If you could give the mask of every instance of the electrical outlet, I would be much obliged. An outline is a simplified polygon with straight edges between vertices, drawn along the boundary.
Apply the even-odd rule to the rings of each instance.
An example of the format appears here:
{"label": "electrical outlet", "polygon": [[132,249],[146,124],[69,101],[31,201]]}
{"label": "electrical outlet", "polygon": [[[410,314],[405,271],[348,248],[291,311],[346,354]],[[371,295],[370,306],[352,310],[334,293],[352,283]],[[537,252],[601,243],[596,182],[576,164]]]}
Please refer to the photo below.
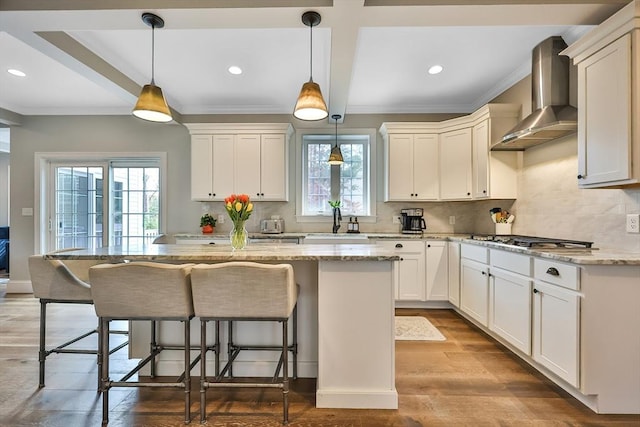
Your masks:
{"label": "electrical outlet", "polygon": [[222,214],[218,214],[217,218],[217,222],[220,224],[224,224],[225,220],[224,215]]}
{"label": "electrical outlet", "polygon": [[626,232],[629,233],[640,233],[640,214],[627,214],[626,219]]}
{"label": "electrical outlet", "polygon": [[451,225],[455,225],[455,216],[449,216],[449,224]]}
{"label": "electrical outlet", "polygon": [[400,224],[401,222],[401,216],[397,215],[394,215],[392,218],[392,223],[395,224]]}

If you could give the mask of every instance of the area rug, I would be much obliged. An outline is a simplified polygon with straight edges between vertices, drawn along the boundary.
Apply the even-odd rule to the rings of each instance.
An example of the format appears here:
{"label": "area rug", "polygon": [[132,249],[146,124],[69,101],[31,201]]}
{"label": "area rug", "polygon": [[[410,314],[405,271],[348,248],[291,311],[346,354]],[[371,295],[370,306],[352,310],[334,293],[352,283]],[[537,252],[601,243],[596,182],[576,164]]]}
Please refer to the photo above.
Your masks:
{"label": "area rug", "polygon": [[446,339],[438,329],[429,322],[429,320],[420,316],[395,316],[395,340],[425,340],[444,341]]}

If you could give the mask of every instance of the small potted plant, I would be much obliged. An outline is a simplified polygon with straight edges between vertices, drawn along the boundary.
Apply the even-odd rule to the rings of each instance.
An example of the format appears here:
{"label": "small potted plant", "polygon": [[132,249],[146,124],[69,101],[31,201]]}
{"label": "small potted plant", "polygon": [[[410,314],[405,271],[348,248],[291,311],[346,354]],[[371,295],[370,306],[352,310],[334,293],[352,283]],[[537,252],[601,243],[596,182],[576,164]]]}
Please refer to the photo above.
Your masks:
{"label": "small potted plant", "polygon": [[205,234],[212,234],[214,231],[216,223],[217,220],[211,215],[209,213],[205,213],[200,219],[200,226],[202,229],[202,233]]}

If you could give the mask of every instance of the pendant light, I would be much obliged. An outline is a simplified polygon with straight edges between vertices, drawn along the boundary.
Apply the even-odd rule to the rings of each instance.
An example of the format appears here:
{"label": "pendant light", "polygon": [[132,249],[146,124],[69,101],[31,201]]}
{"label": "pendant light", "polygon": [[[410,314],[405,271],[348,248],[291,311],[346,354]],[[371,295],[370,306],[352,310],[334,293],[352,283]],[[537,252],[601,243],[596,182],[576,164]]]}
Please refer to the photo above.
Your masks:
{"label": "pendant light", "polygon": [[338,120],[343,116],[339,115],[332,115],[331,118],[335,120],[335,146],[331,150],[328,162],[331,165],[340,165],[344,162],[343,158],[338,142],[338,132],[337,130]]}
{"label": "pendant light", "polygon": [[319,13],[312,11],[307,11],[302,16],[302,22],[310,28],[310,78],[308,82],[304,83],[295,106],[293,115],[298,119],[308,121],[321,120],[328,116],[328,109],[321,92],[319,85],[313,81],[312,76],[313,45],[312,28],[321,22],[321,17]]}
{"label": "pendant light", "polygon": [[150,84],[144,85],[137,102],[132,112],[134,116],[148,121],[157,122],[168,122],[172,120],[171,112],[163,95],[161,88],[155,85],[154,76],[155,55],[154,48],[154,41],[155,28],[160,28],[164,27],[164,22],[162,18],[154,14],[146,12],[142,14],[142,21],[147,25],[152,27],[152,55],[151,80]]}

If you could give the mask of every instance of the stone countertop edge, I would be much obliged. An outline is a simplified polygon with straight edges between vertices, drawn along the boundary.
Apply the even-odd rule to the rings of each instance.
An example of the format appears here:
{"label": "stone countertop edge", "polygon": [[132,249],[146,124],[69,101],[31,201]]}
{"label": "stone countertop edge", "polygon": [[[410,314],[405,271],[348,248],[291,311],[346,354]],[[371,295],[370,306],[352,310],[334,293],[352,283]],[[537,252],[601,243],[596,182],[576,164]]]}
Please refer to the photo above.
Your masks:
{"label": "stone countertop edge", "polygon": [[[470,234],[458,233],[435,233],[413,234],[391,233],[360,233],[359,235],[374,239],[404,239],[441,240],[472,244],[544,258],[584,265],[640,265],[640,252],[626,251],[613,248],[601,248],[584,252],[580,251],[562,250],[527,249],[488,241],[469,240]],[[308,235],[325,236],[332,236],[332,233],[301,233],[262,234],[258,233],[250,234],[250,238],[276,239],[290,237],[302,238]],[[177,237],[198,239],[217,238],[229,238],[224,234],[217,234],[209,235],[181,233],[173,235]],[[337,234],[346,238],[352,235],[346,233]]]}

